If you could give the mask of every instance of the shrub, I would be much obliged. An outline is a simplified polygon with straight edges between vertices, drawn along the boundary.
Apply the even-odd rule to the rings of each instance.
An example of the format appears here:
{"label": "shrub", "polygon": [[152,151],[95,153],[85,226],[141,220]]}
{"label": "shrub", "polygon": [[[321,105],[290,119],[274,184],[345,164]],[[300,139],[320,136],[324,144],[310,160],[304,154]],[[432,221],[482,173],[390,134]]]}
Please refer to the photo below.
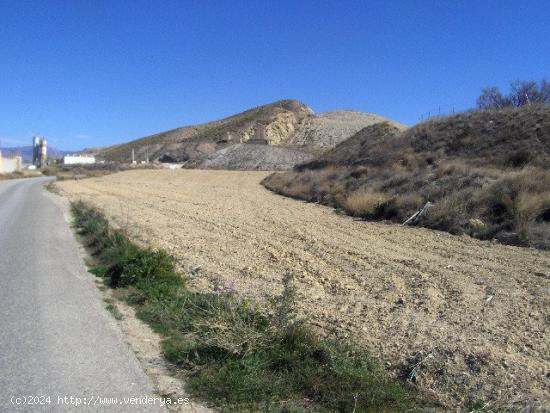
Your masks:
{"label": "shrub", "polygon": [[504,164],[515,168],[522,167],[526,165],[531,161],[532,161],[534,157],[532,153],[524,149],[523,149],[512,152],[505,157]]}
{"label": "shrub", "polygon": [[311,184],[303,183],[298,183],[298,184],[288,187],[287,192],[286,192],[289,196],[300,199],[304,200],[308,200],[311,198],[312,190],[312,186]]}
{"label": "shrub", "polygon": [[350,194],[345,200],[344,207],[347,213],[353,216],[371,219],[375,219],[382,216],[384,206],[387,201],[386,195],[378,192],[368,192],[364,190],[360,190]]}
{"label": "shrub", "polygon": [[423,223],[428,227],[433,229],[444,230],[456,235],[464,232],[464,228],[468,220],[468,216],[458,194],[454,194],[444,198],[432,206],[428,211]]}
{"label": "shrub", "polygon": [[112,249],[110,260],[114,261],[105,274],[111,279],[111,286],[116,287],[122,287],[139,284],[143,288],[148,288],[148,284],[153,284],[163,279],[168,279],[175,276],[173,259],[163,251],[154,251],[150,249],[142,249],[130,242],[118,242]]}
{"label": "shrub", "polygon": [[518,194],[514,210],[515,214],[514,219],[514,225],[517,232],[521,234],[523,238],[527,238],[527,229],[530,224],[537,220],[542,221],[550,207],[550,193],[528,193],[522,192]]}
{"label": "shrub", "polygon": [[394,206],[399,212],[400,210],[401,217],[409,217],[413,213],[419,210],[426,202],[422,196],[418,194],[414,193],[405,193],[407,194],[397,195],[393,201]]}

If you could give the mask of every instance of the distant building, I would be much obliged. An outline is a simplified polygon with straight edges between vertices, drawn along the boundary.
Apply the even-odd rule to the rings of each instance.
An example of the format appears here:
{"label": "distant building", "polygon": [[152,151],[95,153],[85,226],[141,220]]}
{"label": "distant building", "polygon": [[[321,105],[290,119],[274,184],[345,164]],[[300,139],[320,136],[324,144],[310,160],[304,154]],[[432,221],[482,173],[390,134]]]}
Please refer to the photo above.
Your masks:
{"label": "distant building", "polygon": [[1,152],[0,153],[0,173],[9,173],[21,171],[23,162],[22,163],[22,158],[20,156],[16,156],[11,158],[3,158]]}
{"label": "distant building", "polygon": [[74,165],[91,164],[95,164],[96,160],[94,156],[74,155],[68,155],[63,157],[63,164],[68,165]]}

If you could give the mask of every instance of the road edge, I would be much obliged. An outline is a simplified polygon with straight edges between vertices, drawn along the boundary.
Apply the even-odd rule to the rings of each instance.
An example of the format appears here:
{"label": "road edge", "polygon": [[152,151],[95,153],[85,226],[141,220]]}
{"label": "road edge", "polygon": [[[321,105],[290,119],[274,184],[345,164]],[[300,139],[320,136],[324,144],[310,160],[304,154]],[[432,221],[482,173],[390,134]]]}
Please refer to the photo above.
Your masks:
{"label": "road edge", "polygon": [[100,297],[104,304],[115,305],[122,317],[114,317],[111,313],[109,316],[117,327],[121,336],[157,394],[161,397],[170,398],[174,400],[181,399],[188,399],[190,404],[178,405],[168,405],[164,406],[172,413],[213,413],[215,410],[194,401],[185,388],[185,380],[177,375],[163,356],[161,350],[161,344],[162,338],[145,323],[137,317],[133,308],[118,297],[115,290],[105,288],[101,279],[88,271],[89,264],[92,258],[82,243],[72,224],[72,215],[70,211],[70,201],[60,193],[44,186],[44,192],[61,210],[64,218],[78,244],[83,266],[96,287]]}

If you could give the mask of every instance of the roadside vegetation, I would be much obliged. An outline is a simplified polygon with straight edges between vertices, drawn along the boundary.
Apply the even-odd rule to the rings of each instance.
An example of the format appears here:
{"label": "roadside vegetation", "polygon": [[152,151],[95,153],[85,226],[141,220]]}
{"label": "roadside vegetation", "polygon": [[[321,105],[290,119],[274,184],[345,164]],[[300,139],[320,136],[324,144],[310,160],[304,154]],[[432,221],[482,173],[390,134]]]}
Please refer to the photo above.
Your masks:
{"label": "roadside vegetation", "polygon": [[100,177],[127,170],[144,169],[158,169],[159,165],[153,163],[145,164],[133,164],[114,162],[107,162],[85,165],[74,165],[52,164],[41,170],[41,174],[48,176],[55,176],[58,181],[69,180],[73,180]]}
{"label": "roadside vegetation", "polygon": [[115,300],[108,299],[110,300],[104,300],[107,304],[105,308],[109,311],[116,320],[120,320],[124,319],[122,314],[119,310],[114,301]]}
{"label": "roadside vegetation", "polygon": [[460,234],[467,234],[482,239],[495,239],[508,244],[550,249],[550,108],[547,104],[473,111],[448,117],[436,118],[419,124],[402,132],[389,124],[379,124],[367,127],[314,161],[296,167],[294,171],[273,174],[263,181],[264,186],[277,193],[310,202],[316,202],[331,206],[353,216],[370,220],[387,220],[401,223],[429,202],[431,206],[418,224],[425,227]]}
{"label": "roadside vegetation", "polygon": [[103,279],[108,286],[125,290],[127,301],[136,307],[138,316],[147,322],[165,338],[162,345],[165,358],[186,373],[188,387],[196,396],[207,400],[223,411],[318,412],[384,412],[414,411],[418,408],[419,400],[412,385],[391,379],[369,353],[349,343],[322,339],[304,321],[299,319],[294,310],[295,291],[291,274],[285,275],[283,294],[262,305],[240,298],[230,289],[221,288],[211,293],[198,293],[187,288],[185,277],[175,271],[173,258],[164,252],[139,246],[130,240],[123,231],[111,228],[106,218],[100,211],[80,201],[71,204],[75,224],[98,264],[90,270]]}
{"label": "roadside vegetation", "polygon": [[42,173],[47,176],[55,176],[57,180],[81,179],[97,177],[103,176],[124,170],[124,168],[121,164],[115,163],[109,163],[107,164],[79,165],[61,165],[53,164],[48,166],[42,170]]}
{"label": "roadside vegetation", "polygon": [[39,172],[33,171],[15,171],[17,172],[7,173],[0,173],[0,181],[5,180],[14,179],[25,178],[42,176]]}
{"label": "roadside vegetation", "polygon": [[117,172],[124,169],[120,164],[102,164],[81,166],[77,165],[73,166],[59,165],[53,164],[41,169],[20,171],[4,174],[0,173],[0,180],[34,177],[49,176],[55,176],[57,180],[80,179],[102,176]]}

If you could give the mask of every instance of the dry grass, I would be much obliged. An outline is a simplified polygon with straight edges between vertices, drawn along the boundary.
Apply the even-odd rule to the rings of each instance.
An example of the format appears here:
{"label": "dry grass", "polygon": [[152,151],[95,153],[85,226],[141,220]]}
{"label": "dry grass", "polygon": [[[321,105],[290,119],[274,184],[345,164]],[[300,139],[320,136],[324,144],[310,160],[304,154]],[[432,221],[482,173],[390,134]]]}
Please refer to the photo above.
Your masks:
{"label": "dry grass", "polygon": [[58,181],[69,180],[75,180],[89,178],[99,177],[126,170],[143,169],[155,169],[160,166],[153,164],[126,164],[115,162],[109,162],[109,163],[86,165],[51,165],[41,171],[43,174],[49,176],[55,176]]}
{"label": "dry grass", "polygon": [[395,222],[403,222],[429,200],[433,205],[420,225],[457,234],[465,233],[481,239],[495,239],[508,244],[550,248],[546,226],[550,223],[550,171],[532,165],[521,169],[504,169],[473,167],[459,161],[449,161],[410,170],[400,168],[366,167],[346,167],[276,173],[266,178],[263,183],[267,188],[281,194],[310,202],[319,202],[345,211],[350,215],[372,220],[389,220]]}
{"label": "dry grass", "polygon": [[15,179],[22,178],[35,177],[42,176],[42,174],[38,171],[30,171],[24,170],[26,171],[21,171],[4,174],[0,174],[0,181],[2,180]]}
{"label": "dry grass", "polygon": [[364,190],[360,190],[352,193],[345,199],[344,208],[348,214],[357,217],[374,218],[380,215],[382,209],[387,200],[387,198],[385,194],[378,192],[369,192]]}
{"label": "dry grass", "polygon": [[400,136],[401,147],[397,153],[410,150],[415,154],[428,160],[449,159],[462,159],[473,165],[519,168],[529,165],[537,165],[543,167],[548,163],[550,152],[550,106],[532,105],[527,107],[471,111],[452,116],[433,119],[410,128]]}

